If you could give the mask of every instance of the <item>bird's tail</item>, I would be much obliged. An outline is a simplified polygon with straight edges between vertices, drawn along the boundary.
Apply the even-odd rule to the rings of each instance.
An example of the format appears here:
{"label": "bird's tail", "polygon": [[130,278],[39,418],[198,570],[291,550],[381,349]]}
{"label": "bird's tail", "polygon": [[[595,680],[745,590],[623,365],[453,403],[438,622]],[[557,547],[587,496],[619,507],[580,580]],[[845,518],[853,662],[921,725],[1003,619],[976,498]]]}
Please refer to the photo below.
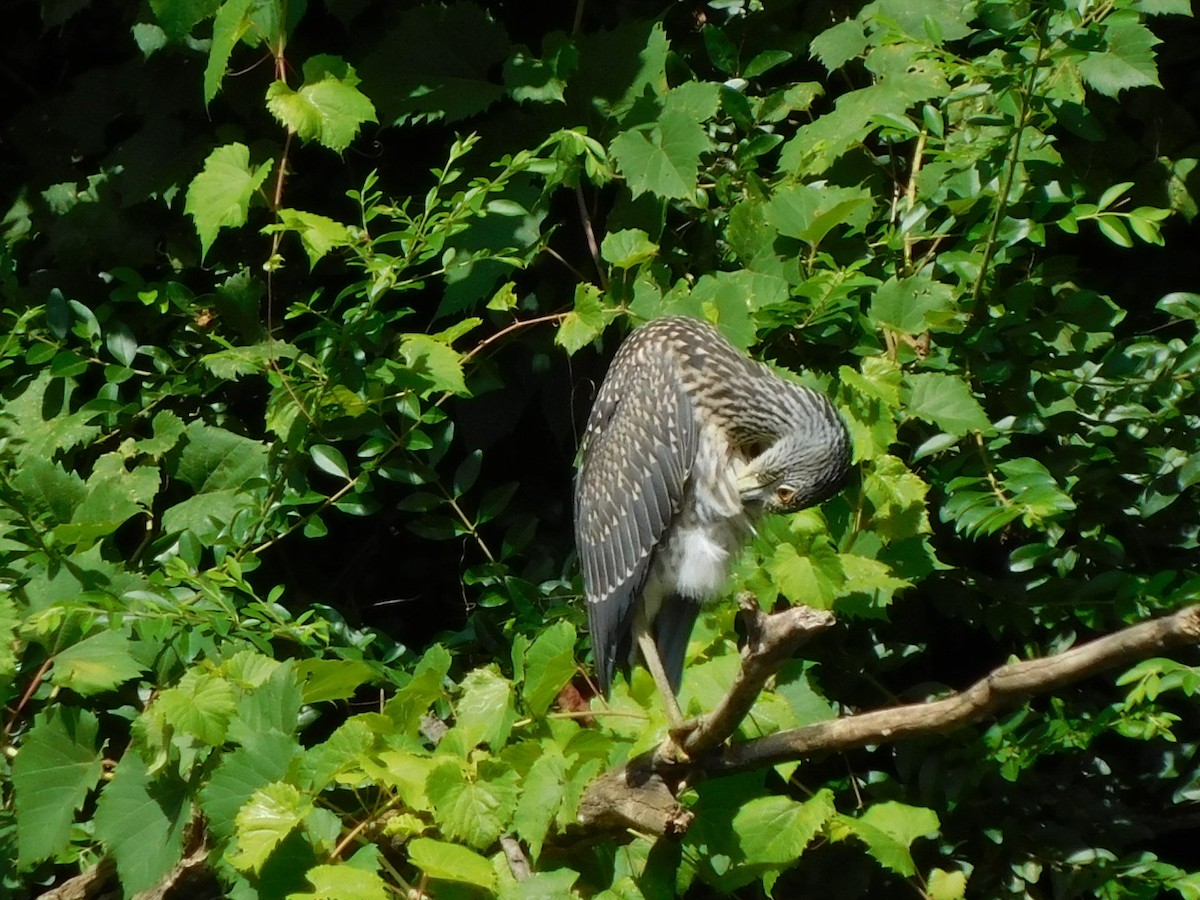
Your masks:
{"label": "bird's tail", "polygon": [[687,648],[694,625],[700,611],[700,604],[676,594],[665,597],[654,622],[654,640],[668,680],[673,691],[677,694],[680,686]]}

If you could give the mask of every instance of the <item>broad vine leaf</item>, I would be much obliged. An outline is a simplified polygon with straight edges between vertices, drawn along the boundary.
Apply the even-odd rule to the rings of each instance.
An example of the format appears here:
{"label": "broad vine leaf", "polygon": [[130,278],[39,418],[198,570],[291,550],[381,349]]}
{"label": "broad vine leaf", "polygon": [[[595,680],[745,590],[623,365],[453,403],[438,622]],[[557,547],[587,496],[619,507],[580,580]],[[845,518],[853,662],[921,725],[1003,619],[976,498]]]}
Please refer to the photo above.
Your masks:
{"label": "broad vine leaf", "polygon": [[1104,22],[1104,49],[1090,52],[1078,64],[1078,70],[1088,85],[1105,96],[1114,97],[1124,89],[1160,85],[1153,47],[1162,42],[1147,28],[1138,22],[1136,13],[1115,13]]}
{"label": "broad vine leaf", "polygon": [[906,410],[909,415],[930,422],[950,434],[961,437],[973,431],[988,433],[993,428],[982,407],[972,393],[970,387],[961,377],[943,373],[919,373],[908,376],[907,382],[911,392]]}
{"label": "broad vine leaf", "polygon": [[311,809],[311,805],[294,786],[281,782],[274,782],[255,791],[251,798],[239,811],[236,818],[236,851],[228,858],[231,864],[243,872],[256,872],[260,870],[274,849],[300,824]]}
{"label": "broad vine leaf", "polygon": [[607,317],[602,303],[599,289],[594,285],[585,282],[576,286],[573,310],[563,319],[555,336],[555,342],[561,346],[571,355],[597,338],[603,330]]}
{"label": "broad vine leaf", "polygon": [[308,870],[304,875],[312,886],[311,892],[295,892],[288,895],[288,900],[387,900],[393,896],[385,883],[376,872],[363,870],[350,864],[338,865],[319,865]]}
{"label": "broad vine leaf", "polygon": [[462,355],[446,343],[426,334],[408,334],[401,341],[401,353],[412,372],[420,376],[428,382],[430,391],[446,391],[463,396],[470,395],[464,380]]}
{"label": "broad vine leaf", "polygon": [[495,666],[472,670],[462,681],[462,696],[455,704],[455,731],[461,740],[463,748],[471,748],[482,743],[498,750],[506,742],[516,717],[513,701],[513,688],[511,682],[499,674]]}
{"label": "broad vine leaf", "polygon": [[132,653],[131,635],[126,630],[104,630],[56,654],[50,680],[58,687],[67,687],[84,696],[88,696],[110,690],[123,683],[140,675],[144,667]]}
{"label": "broad vine leaf", "polygon": [[137,748],[130,748],[124,755],[98,801],[94,820],[96,837],[105,843],[115,859],[123,889],[131,895],[153,887],[175,864],[181,856],[184,835],[191,818],[188,786],[170,773],[151,778]]}
{"label": "broad vine leaf", "polygon": [[411,862],[432,878],[470,884],[491,891],[495,885],[495,875],[487,859],[475,852],[463,846],[429,838],[418,838],[408,843],[407,850]]}
{"label": "broad vine leaf", "polygon": [[483,761],[475,773],[468,773],[459,761],[446,760],[435,767],[428,775],[426,791],[436,819],[445,835],[482,850],[492,845],[509,826],[517,805],[518,791],[517,787],[518,775],[515,770],[494,762]]}
{"label": "broad vine leaf", "polygon": [[206,255],[221,228],[242,226],[247,220],[250,202],[254,194],[266,180],[275,163],[269,161],[251,169],[248,147],[240,143],[232,143],[214,149],[207,158],[201,172],[197,174],[188,187],[184,210],[193,218],[202,248],[202,258]]}
{"label": "broad vine leaf", "polygon": [[693,197],[697,187],[698,168],[701,156],[711,148],[711,143],[704,129],[685,111],[665,109],[653,126],[633,128],[622,133],[612,142],[611,150],[627,180],[630,189],[635,196],[648,192],[665,199],[679,199]]}
{"label": "broad vine leaf", "polygon": [[903,278],[893,277],[878,288],[871,304],[868,315],[878,325],[906,334],[918,334],[928,330],[943,330],[954,321],[958,312],[955,294],[950,286],[933,280],[927,273]]}
{"label": "broad vine leaf", "polygon": [[178,685],[163,690],[151,708],[151,712],[170,728],[193,736],[208,745],[218,746],[224,742],[229,722],[236,709],[236,697],[232,685],[223,678],[193,668],[185,672]]}
{"label": "broad vine leaf", "polygon": [[224,78],[230,56],[235,46],[250,29],[252,24],[249,14],[252,0],[225,0],[217,11],[213,24],[213,34],[204,75],[204,99],[207,106],[214,99]]}
{"label": "broad vine leaf", "polygon": [[939,818],[933,810],[892,801],[874,804],[860,817],[837,816],[833,830],[834,838],[840,840],[850,835],[855,836],[866,845],[868,853],[882,865],[902,876],[911,877],[917,871],[909,849],[916,839],[936,834],[940,826]]}
{"label": "broad vine leaf", "polygon": [[557,746],[552,744],[544,748],[521,781],[521,793],[514,817],[514,826],[519,836],[528,843],[534,860],[539,856],[550,826],[564,798],[566,775],[566,762]]}
{"label": "broad vine leaf", "polygon": [[309,60],[304,66],[305,82],[297,91],[282,81],[274,81],[267,90],[266,105],[278,121],[300,136],[303,141],[314,140],[338,153],[347,148],[364,123],[377,121],[374,105],[357,87],[358,79],[354,69],[336,57],[320,56]]}
{"label": "broad vine leaf", "polygon": [[755,798],[742,806],[733,818],[733,831],[747,862],[754,864],[792,864],[799,858],[807,846],[836,812],[832,791],[822,790],[807,801],[799,802],[783,796],[771,796]]}
{"label": "broad vine leaf", "polygon": [[20,750],[12,764],[12,780],[17,827],[18,865],[24,868],[54,855],[66,846],[76,811],[96,784],[101,772],[101,753],[97,745],[98,719],[94,713],[61,704],[37,715],[32,726],[21,742]]}
{"label": "broad vine leaf", "polygon": [[576,668],[574,653],[576,634],[573,626],[568,621],[559,621],[542,631],[526,652],[526,677],[522,687],[522,695],[529,712],[536,716],[541,716],[547,711],[561,689],[571,680]]}

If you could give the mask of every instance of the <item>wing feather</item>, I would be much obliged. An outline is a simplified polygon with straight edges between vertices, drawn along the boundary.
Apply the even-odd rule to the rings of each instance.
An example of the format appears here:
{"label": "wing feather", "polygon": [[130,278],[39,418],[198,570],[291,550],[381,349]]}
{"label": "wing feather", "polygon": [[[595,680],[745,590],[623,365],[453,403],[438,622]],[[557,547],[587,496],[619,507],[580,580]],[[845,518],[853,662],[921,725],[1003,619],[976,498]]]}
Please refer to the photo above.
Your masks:
{"label": "wing feather", "polygon": [[645,581],[654,551],[682,503],[685,485],[695,458],[698,428],[676,355],[662,339],[671,335],[651,328],[635,332],[620,350],[600,390],[586,429],[575,493],[576,539],[585,583],[597,678],[603,691],[608,692],[620,647],[628,641],[634,604]]}

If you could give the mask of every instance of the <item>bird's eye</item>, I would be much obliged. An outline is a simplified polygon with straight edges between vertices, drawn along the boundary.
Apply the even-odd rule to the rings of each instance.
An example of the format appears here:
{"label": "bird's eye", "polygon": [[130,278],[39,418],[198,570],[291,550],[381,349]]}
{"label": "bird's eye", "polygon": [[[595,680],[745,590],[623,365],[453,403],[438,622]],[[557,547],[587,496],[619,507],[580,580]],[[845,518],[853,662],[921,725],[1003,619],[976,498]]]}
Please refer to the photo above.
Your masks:
{"label": "bird's eye", "polygon": [[776,491],[776,497],[779,504],[785,507],[790,505],[793,501],[797,493],[795,489],[788,487],[779,487]]}

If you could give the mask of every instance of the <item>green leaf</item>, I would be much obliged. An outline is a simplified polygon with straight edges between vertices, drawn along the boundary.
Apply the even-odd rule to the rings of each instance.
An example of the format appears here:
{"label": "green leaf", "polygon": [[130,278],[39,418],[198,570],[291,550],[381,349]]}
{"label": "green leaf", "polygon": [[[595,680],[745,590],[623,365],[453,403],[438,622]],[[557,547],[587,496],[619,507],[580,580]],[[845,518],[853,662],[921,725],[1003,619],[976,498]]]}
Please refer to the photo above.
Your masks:
{"label": "green leaf", "polygon": [[966,896],[967,876],[963,871],[949,871],[938,868],[934,868],[931,872],[927,881],[927,889],[929,900],[961,900]]}
{"label": "green leaf", "polygon": [[299,236],[310,263],[310,269],[334,248],[349,246],[354,242],[355,236],[349,226],[328,217],[295,209],[285,208],[277,211],[279,222],[264,229],[265,234],[288,231],[294,232]]}
{"label": "green leaf", "polygon": [[186,37],[197,24],[213,15],[217,11],[221,0],[151,0],[150,5],[163,28],[172,39],[180,39]]}
{"label": "green leaf", "polygon": [[867,44],[867,38],[862,23],[855,20],[846,20],[827,29],[812,39],[809,46],[810,54],[820,62],[828,71],[832,72],[865,51]]}
{"label": "green leaf", "polygon": [[393,896],[385,883],[376,872],[362,870],[350,864],[336,865],[318,865],[308,870],[303,874],[314,889],[310,892],[295,892],[288,894],[288,900],[388,900]]}
{"label": "green leaf", "polygon": [[273,162],[266,162],[254,169],[250,167],[248,147],[240,143],[233,143],[214,149],[207,158],[202,171],[196,175],[188,187],[184,211],[192,217],[201,243],[203,260],[221,228],[241,226],[247,221],[250,200],[265,181],[273,167]]}
{"label": "green leaf", "polygon": [[84,696],[88,696],[110,690],[123,683],[140,675],[145,667],[133,656],[130,632],[122,630],[107,630],[91,636],[55,655],[50,681],[58,687],[67,687]]}
{"label": "green leaf", "polygon": [[191,735],[211,746],[219,746],[224,742],[227,728],[236,708],[236,699],[232,685],[223,678],[192,669],[185,672],[178,685],[162,691],[151,708],[152,714],[175,730]]}
{"label": "green leaf", "polygon": [[465,747],[469,749],[483,743],[497,750],[506,742],[516,717],[513,705],[513,693],[512,684],[500,674],[495,665],[472,670],[463,680],[461,696],[455,705],[455,730],[460,735]]}
{"label": "green leaf", "polygon": [[408,843],[407,850],[411,862],[431,878],[471,884],[489,891],[495,889],[495,875],[487,859],[466,847],[429,838],[418,838]]}
{"label": "green leaf", "polygon": [[266,97],[267,107],[279,122],[300,136],[303,141],[314,140],[339,153],[348,147],[364,123],[377,121],[374,104],[357,88],[358,78],[353,68],[336,57],[320,56],[309,60],[304,66],[305,82],[297,92],[282,81],[275,81],[269,86]]}
{"label": "green leaf", "polygon": [[947,330],[959,313],[955,291],[948,285],[933,280],[930,275],[924,274],[903,278],[892,277],[878,288],[867,313],[877,325],[907,334],[918,334],[928,331]]}
{"label": "green leaf", "polygon": [[443,391],[463,396],[470,396],[464,379],[462,355],[444,342],[426,334],[410,334],[403,336],[400,351],[411,371],[429,384],[429,391]]}
{"label": "green leaf", "polygon": [[234,47],[251,28],[252,24],[249,14],[252,0],[225,0],[217,11],[213,24],[213,34],[204,75],[204,98],[206,106],[214,99],[224,78],[229,59]]}
{"label": "green leaf", "polygon": [[1113,13],[1104,21],[1104,50],[1089,52],[1078,64],[1078,70],[1086,83],[1104,96],[1115,97],[1124,89],[1146,86],[1160,86],[1153,47],[1161,42],[1151,31],[1139,22],[1137,14],[1131,11]]}
{"label": "green leaf", "polygon": [[832,792],[825,789],[803,803],[781,796],[771,796],[755,798],[744,804],[734,816],[732,828],[747,862],[754,864],[791,865],[802,855],[804,850],[836,812]]}
{"label": "green leaf", "polygon": [[595,285],[584,282],[576,286],[573,310],[563,319],[555,336],[555,343],[564,348],[570,356],[597,338],[604,329],[607,319],[607,314],[601,302],[601,293]]}
{"label": "green leaf", "polygon": [[200,793],[199,800],[208,821],[208,826],[222,841],[233,837],[237,813],[259,788],[283,778],[293,758],[300,754],[301,749],[294,736],[269,732],[261,735],[254,735],[251,740],[221,757],[220,763]]}
{"label": "green leaf", "polygon": [[928,421],[948,433],[961,437],[974,431],[990,434],[992,426],[982,407],[973,395],[969,385],[960,377],[942,373],[920,373],[907,376],[907,383],[911,391],[907,407],[908,415]]}
{"label": "green leaf", "polygon": [[100,777],[102,757],[97,746],[98,720],[93,712],[59,704],[39,713],[21,742],[20,750],[12,764],[12,781],[17,828],[18,866],[25,868],[57,854],[67,846],[74,816]]}
{"label": "green leaf", "polygon": [[146,766],[137,750],[132,748],[125,753],[99,798],[94,819],[96,838],[104,842],[115,860],[122,887],[129,896],[154,887],[178,861],[182,853],[183,839],[192,817],[187,785],[170,774],[151,779]]}
{"label": "green leaf", "polygon": [[295,671],[303,686],[303,703],[310,704],[352,698],[362,685],[372,680],[376,673],[368,663],[360,660],[320,659],[308,659],[297,662]]}
{"label": "green leaf", "polygon": [[697,172],[701,155],[711,149],[711,143],[704,129],[687,112],[666,109],[652,127],[626,130],[612,142],[611,151],[623,173],[634,196],[649,192],[665,199],[692,198],[697,188]]}
{"label": "green leaf", "polygon": [[559,621],[542,631],[529,648],[525,657],[527,674],[521,689],[525,704],[531,714],[537,716],[544,715],[563,687],[569,683],[575,672],[574,648],[576,637],[575,628],[568,621]]}
{"label": "green leaf", "polygon": [[874,206],[874,200],[870,191],[863,188],[805,185],[798,185],[779,190],[767,204],[765,210],[767,220],[782,234],[797,238],[815,247],[835,227],[844,227],[860,232],[866,225]]}
{"label": "green leaf", "polygon": [[600,249],[601,258],[617,268],[628,269],[653,259],[658,251],[658,246],[649,240],[648,235],[640,229],[625,229],[620,231],[612,232],[605,236]]}
{"label": "green leaf", "polygon": [[68,523],[58,526],[55,530],[56,538],[66,544],[87,544],[110,535],[129,518],[148,509],[160,486],[161,476],[157,466],[136,466],[131,470],[126,470],[126,460],[120,452],[106,454],[98,459],[88,480],[86,497],[74,510]]}
{"label": "green leaf", "polygon": [[319,444],[311,447],[309,452],[312,459],[318,469],[347,481],[351,480],[348,465],[343,454],[335,447],[323,444]]}
{"label": "green leaf", "polygon": [[476,774],[468,775],[458,761],[446,760],[431,770],[426,783],[426,791],[436,819],[446,836],[463,841],[481,850],[493,845],[509,826],[517,804],[517,773],[509,767],[487,760],[481,763]]}
{"label": "green leaf", "polygon": [[546,745],[521,781],[521,795],[514,815],[513,824],[519,836],[527,842],[534,860],[539,857],[550,826],[564,798],[566,777],[566,762],[556,744]]}
{"label": "green leaf", "polygon": [[445,694],[444,683],[450,668],[451,658],[445,648],[439,644],[434,644],[424,654],[414,669],[411,678],[394,695],[385,708],[385,713],[395,721],[401,734],[416,735],[421,719],[433,702]]}
{"label": "green leaf", "polygon": [[845,583],[845,575],[837,552],[827,539],[816,540],[803,555],[795,545],[787,543],[777,545],[767,566],[767,570],[779,592],[794,603],[802,603],[818,609],[829,609]]}
{"label": "green leaf", "polygon": [[837,816],[834,837],[839,840],[853,834],[866,845],[868,853],[882,865],[901,876],[910,877],[917,873],[910,851],[911,843],[921,837],[932,836],[938,832],[940,823],[935,811],[892,801],[874,804],[860,817]]}
{"label": "green leaf", "polygon": [[303,820],[312,808],[310,802],[292,785],[276,781],[255,791],[251,798],[239,811],[236,818],[236,851],[227,858],[233,866],[244,872],[259,872],[273,851]]}

